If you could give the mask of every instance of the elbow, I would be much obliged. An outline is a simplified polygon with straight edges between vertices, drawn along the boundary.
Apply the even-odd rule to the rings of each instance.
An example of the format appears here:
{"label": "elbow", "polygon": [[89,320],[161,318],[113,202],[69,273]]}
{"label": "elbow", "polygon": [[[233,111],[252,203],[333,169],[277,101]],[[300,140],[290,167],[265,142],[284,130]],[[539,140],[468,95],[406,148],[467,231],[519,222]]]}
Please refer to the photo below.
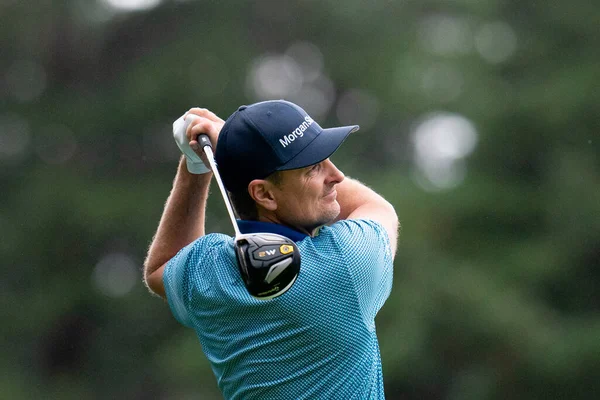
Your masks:
{"label": "elbow", "polygon": [[394,207],[391,203],[386,200],[386,206],[388,209],[388,213],[390,218],[390,222],[394,224],[398,231],[400,228],[400,224],[398,216],[396,211]]}
{"label": "elbow", "polygon": [[393,257],[395,257],[397,246],[401,231],[401,227],[399,219],[394,207],[392,204],[386,201],[387,205],[386,204],[387,209],[388,231]]}
{"label": "elbow", "polygon": [[161,297],[166,299],[166,292],[165,294],[163,279],[164,265],[156,267],[151,266],[147,263],[144,263],[143,273],[143,281],[146,287],[150,293]]}
{"label": "elbow", "polygon": [[143,279],[142,279],[146,287],[150,290],[149,282],[149,278],[151,274],[151,271],[155,270],[157,268],[152,269],[150,265],[146,259],[142,267],[143,275]]}

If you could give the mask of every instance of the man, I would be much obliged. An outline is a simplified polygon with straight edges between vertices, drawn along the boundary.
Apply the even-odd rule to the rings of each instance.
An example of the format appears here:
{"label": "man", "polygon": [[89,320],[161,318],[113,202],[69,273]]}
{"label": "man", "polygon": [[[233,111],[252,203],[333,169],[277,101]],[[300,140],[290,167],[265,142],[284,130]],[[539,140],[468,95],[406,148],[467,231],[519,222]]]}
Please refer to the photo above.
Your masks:
{"label": "man", "polygon": [[210,111],[193,107],[187,117],[195,116],[186,131],[190,147],[204,157],[196,139],[201,134],[208,134],[215,149],[217,165],[240,218],[241,233],[266,232],[281,234],[295,241],[302,257],[299,276],[288,291],[274,299],[260,300],[250,296],[245,289],[237,266],[231,237],[221,234],[204,234],[205,207],[212,173],[191,174],[183,157],[145,264],[145,280],[152,291],[167,299],[173,313],[179,322],[195,330],[225,399],[384,399],[380,356],[374,321],[375,316],[389,295],[392,283],[392,262],[396,249],[398,221],[394,208],[375,192],[340,172],[328,158],[357,126],[323,129],[297,105],[279,99],[241,107],[224,122]]}

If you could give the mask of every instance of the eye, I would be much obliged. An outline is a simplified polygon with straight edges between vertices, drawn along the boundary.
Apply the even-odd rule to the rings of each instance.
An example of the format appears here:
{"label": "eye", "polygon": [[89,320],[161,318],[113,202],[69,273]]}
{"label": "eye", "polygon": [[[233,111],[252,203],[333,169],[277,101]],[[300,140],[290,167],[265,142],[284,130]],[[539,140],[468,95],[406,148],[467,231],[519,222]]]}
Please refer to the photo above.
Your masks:
{"label": "eye", "polygon": [[320,163],[318,163],[308,167],[305,169],[306,173],[306,175],[310,176],[314,175],[318,171],[320,167]]}

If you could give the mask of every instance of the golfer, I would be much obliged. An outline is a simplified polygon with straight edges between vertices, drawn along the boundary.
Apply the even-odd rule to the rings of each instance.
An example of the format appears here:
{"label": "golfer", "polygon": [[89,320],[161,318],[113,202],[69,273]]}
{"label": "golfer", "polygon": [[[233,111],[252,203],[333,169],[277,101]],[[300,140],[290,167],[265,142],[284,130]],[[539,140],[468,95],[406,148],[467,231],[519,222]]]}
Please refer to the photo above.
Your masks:
{"label": "golfer", "polygon": [[182,324],[195,330],[225,399],[384,399],[381,360],[374,319],[390,293],[398,230],[398,218],[391,204],[368,187],[344,175],[329,158],[357,126],[323,129],[300,106],[278,99],[241,107],[225,122],[207,109],[192,108],[187,117],[194,117],[186,131],[189,146],[200,156],[205,157],[196,140],[199,134],[207,134],[212,143],[218,168],[238,216],[241,233],[271,232],[288,237],[296,243],[301,255],[301,266],[296,282],[284,293],[267,301],[252,297],[245,288],[236,261],[233,238],[223,234],[205,232],[205,211],[212,174],[189,157],[181,159],[171,192],[145,262],[145,280],[150,290],[166,299],[175,318]]}

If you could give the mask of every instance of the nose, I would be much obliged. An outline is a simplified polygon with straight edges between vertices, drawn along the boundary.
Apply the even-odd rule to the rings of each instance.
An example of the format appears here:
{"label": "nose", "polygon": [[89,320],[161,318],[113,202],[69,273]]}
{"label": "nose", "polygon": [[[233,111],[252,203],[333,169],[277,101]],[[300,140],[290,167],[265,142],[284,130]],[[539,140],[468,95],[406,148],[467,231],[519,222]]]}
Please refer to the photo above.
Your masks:
{"label": "nose", "polygon": [[345,176],[342,171],[340,171],[329,159],[325,159],[325,166],[328,170],[327,179],[327,183],[331,183],[336,184],[340,183],[344,180]]}

